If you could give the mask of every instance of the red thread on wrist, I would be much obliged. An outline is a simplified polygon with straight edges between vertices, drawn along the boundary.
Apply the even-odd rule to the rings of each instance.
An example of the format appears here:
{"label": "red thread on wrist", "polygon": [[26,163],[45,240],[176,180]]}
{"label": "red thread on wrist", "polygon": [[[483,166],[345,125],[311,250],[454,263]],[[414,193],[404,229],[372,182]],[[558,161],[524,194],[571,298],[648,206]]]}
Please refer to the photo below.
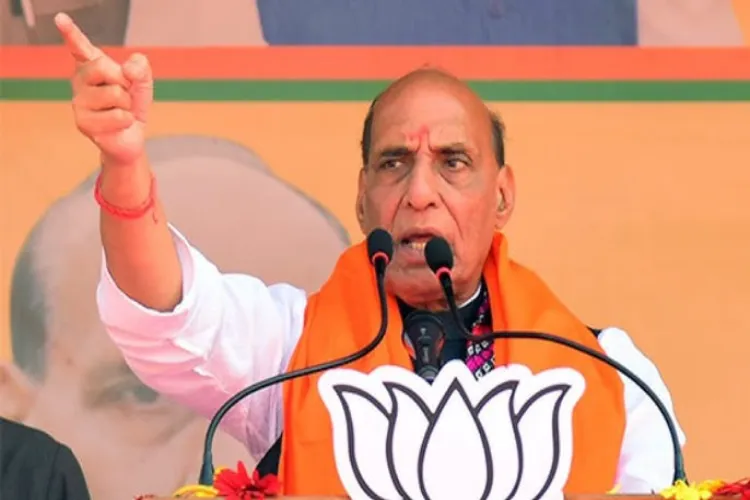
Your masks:
{"label": "red thread on wrist", "polygon": [[101,173],[96,180],[94,194],[95,199],[98,204],[104,211],[113,216],[124,219],[133,220],[141,218],[146,215],[149,211],[153,211],[153,221],[157,222],[155,210],[156,199],[155,195],[156,183],[155,176],[151,175],[151,183],[148,197],[145,202],[135,208],[127,208],[119,207],[108,202],[103,196],[101,192]]}

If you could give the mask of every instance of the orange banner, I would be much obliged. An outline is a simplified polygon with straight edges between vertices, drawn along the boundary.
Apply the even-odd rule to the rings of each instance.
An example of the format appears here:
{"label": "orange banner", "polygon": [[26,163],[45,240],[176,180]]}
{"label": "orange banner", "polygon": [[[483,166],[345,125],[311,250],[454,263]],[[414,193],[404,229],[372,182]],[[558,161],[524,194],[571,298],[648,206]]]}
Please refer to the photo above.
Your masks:
{"label": "orange banner", "polygon": [[[647,49],[598,47],[584,48],[542,47],[538,48],[500,47],[432,47],[428,48],[386,47],[250,47],[242,48],[137,48],[148,56],[159,79],[293,79],[352,80],[393,79],[428,63],[471,80],[750,80],[750,48],[651,48]],[[3,62],[0,66],[0,78],[67,78],[73,70],[73,62],[64,47],[23,47],[5,46],[0,48]],[[106,50],[117,59],[124,60],[135,49],[117,47]]]}

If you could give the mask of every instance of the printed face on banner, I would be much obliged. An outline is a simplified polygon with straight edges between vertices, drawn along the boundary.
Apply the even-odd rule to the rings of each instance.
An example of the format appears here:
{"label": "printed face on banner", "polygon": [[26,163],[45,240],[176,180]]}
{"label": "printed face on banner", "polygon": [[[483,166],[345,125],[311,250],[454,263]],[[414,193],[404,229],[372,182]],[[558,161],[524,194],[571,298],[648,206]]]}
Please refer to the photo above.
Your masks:
{"label": "printed face on banner", "polygon": [[533,375],[527,367],[519,365],[498,368],[477,381],[462,361],[453,361],[445,365],[432,386],[409,370],[392,366],[380,367],[368,375],[348,369],[331,370],[319,380],[319,391],[332,420],[335,462],[343,485],[351,499],[475,500],[540,498],[546,500],[563,498],[562,490],[568,478],[572,457],[572,413],[585,388],[585,381],[578,372],[565,368],[553,369]]}

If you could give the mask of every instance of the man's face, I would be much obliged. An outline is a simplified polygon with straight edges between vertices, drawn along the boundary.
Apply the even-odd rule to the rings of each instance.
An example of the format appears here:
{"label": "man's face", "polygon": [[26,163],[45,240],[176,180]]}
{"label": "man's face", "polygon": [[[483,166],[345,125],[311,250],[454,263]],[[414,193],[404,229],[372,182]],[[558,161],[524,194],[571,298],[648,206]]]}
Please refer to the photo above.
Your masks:
{"label": "man's face", "polygon": [[379,225],[392,233],[395,245],[394,257],[387,274],[389,287],[397,295],[414,306],[429,307],[442,301],[442,293],[437,281],[425,263],[424,246],[431,236],[440,235],[449,242],[455,255],[454,280],[459,299],[475,292],[498,220],[497,208],[501,191],[508,186],[507,169],[500,169],[496,162],[488,112],[484,105],[466,89],[451,81],[419,79],[392,89],[376,104],[369,161],[360,178],[359,207],[363,229],[366,233]]}
{"label": "man's face", "polygon": [[[48,290],[52,299],[48,335],[46,376],[39,384],[29,412],[24,423],[44,430],[71,447],[81,462],[94,500],[116,498],[131,498],[139,494],[170,494],[180,486],[195,483],[200,464],[202,439],[207,421],[144,386],[130,370],[102,327],[92,300],[98,268],[90,262],[72,262],[54,290]],[[214,460],[217,465],[233,465],[238,460],[253,463],[239,443],[221,433],[217,437]],[[82,283],[94,285],[82,287]]]}
{"label": "man's face", "polygon": [[[6,385],[0,366],[0,415],[4,404],[17,403],[8,410],[10,416],[45,431],[72,448],[79,458],[95,500],[131,498],[138,494],[170,495],[176,488],[197,481],[207,420],[166,399],[142,384],[125,364],[122,355],[105,332],[98,315],[95,299],[102,255],[98,227],[98,210],[88,197],[72,198],[72,204],[47,221],[34,258],[47,308],[46,376],[27,389],[20,376],[6,377]],[[310,292],[320,288],[347,242],[325,214],[289,186],[273,177],[254,157],[240,151],[235,143],[194,136],[174,137],[155,150],[160,188],[160,196],[173,222],[188,239],[225,272],[252,274],[267,283],[290,283]],[[241,459],[249,468],[255,465],[243,445],[219,431],[214,444],[215,466],[234,466]],[[306,259],[298,258],[300,245],[305,245]],[[257,234],[266,235],[258,245]],[[166,146],[171,152],[164,158]]]}

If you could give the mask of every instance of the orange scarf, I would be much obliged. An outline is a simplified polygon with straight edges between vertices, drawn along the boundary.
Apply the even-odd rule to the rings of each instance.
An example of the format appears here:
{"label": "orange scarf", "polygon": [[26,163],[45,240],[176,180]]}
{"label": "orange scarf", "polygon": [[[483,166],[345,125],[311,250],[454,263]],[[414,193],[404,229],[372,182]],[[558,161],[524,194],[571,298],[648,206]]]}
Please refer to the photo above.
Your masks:
{"label": "orange scarf", "polygon": [[[573,414],[573,459],[565,493],[603,493],[613,488],[625,425],[624,392],[618,373],[600,362],[563,346],[535,340],[495,340],[496,364],[518,363],[528,366],[534,373],[557,367],[571,367],[585,377],[586,389]],[[374,276],[364,243],[350,248],[340,258],[330,278],[317,294],[311,296],[306,310],[303,332],[290,363],[289,371],[339,358],[357,351],[371,341],[380,326],[379,307]],[[330,418],[317,390],[318,375],[290,381],[284,387],[284,434],[280,464],[280,477],[284,495],[345,495],[335,467]],[[494,330],[528,330],[554,333],[601,351],[595,336],[565,308],[537,276],[508,258],[505,237],[497,233],[484,268],[484,276],[488,289]],[[389,296],[389,325],[385,339],[371,354],[347,367],[366,373],[381,365],[396,365],[412,369],[412,364],[402,344],[402,323],[396,298]]]}

